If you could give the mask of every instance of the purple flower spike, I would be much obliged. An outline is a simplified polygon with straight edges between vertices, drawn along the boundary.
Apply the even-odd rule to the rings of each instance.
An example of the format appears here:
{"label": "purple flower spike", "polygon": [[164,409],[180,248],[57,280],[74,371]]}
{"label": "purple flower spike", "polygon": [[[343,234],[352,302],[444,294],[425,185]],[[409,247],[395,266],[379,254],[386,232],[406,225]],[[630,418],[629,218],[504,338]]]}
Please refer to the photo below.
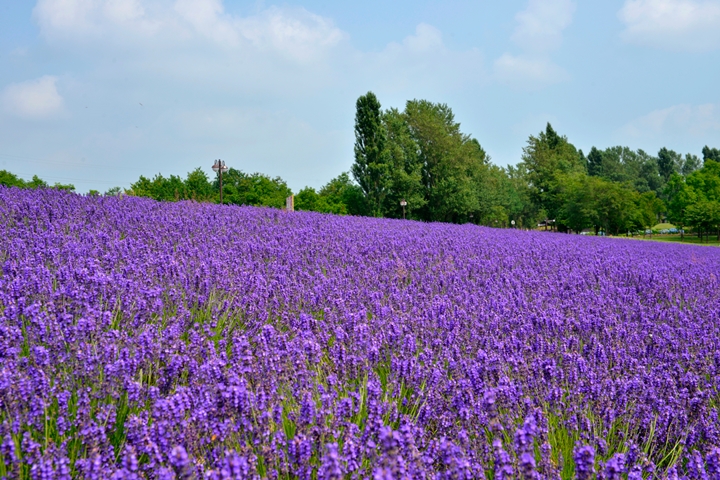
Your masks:
{"label": "purple flower spike", "polygon": [[179,480],[191,480],[195,479],[195,470],[184,447],[177,445],[179,446],[174,447],[170,453],[169,458],[170,463],[174,470]]}
{"label": "purple flower spike", "polygon": [[588,480],[595,474],[595,450],[590,446],[583,446],[577,445],[573,452],[573,457],[575,464],[576,479],[581,480]]}
{"label": "purple flower spike", "polygon": [[321,466],[318,473],[318,480],[339,480],[343,478],[343,474],[337,444],[326,444],[326,452],[323,457]]}
{"label": "purple flower spike", "polygon": [[512,479],[514,471],[513,473],[512,461],[508,453],[503,448],[501,440],[496,438],[493,442],[493,446],[495,454],[495,474],[494,478],[498,480]]}
{"label": "purple flower spike", "polygon": [[690,456],[687,467],[688,473],[688,478],[691,480],[708,480],[708,475],[705,470],[705,467],[702,455],[696,450],[694,450]]}
{"label": "purple flower spike", "polygon": [[707,474],[708,474],[710,480],[720,480],[720,448],[716,447],[707,454],[706,459]]}
{"label": "purple flower spike", "polygon": [[616,453],[606,462],[603,468],[603,472],[605,480],[620,480],[625,468],[625,458],[624,454],[620,453]]}

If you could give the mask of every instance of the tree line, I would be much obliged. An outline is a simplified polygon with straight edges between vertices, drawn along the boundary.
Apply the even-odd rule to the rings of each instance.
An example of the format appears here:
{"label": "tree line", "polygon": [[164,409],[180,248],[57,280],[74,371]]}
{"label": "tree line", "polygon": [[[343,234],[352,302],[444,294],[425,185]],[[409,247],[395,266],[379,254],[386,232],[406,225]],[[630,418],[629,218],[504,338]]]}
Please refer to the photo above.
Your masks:
{"label": "tree line", "polygon": [[75,191],[75,186],[71,184],[67,184],[57,183],[50,185],[36,175],[33,176],[31,180],[27,181],[12,173],[6,170],[0,170],[0,185],[12,187],[27,188],[35,189],[36,188],[54,188],[62,190]]}
{"label": "tree line", "polygon": [[406,199],[408,217],[426,221],[469,222],[492,226],[534,228],[540,223],[558,231],[580,232],[585,230],[614,235],[648,229],[664,219],[707,233],[720,230],[720,150],[705,146],[702,151],[703,159],[691,154],[681,155],[664,147],[654,156],[643,151],[620,146],[604,149],[592,148],[587,156],[548,123],[545,130],[529,137],[518,165],[502,168],[492,164],[490,158],[477,140],[462,132],[449,106],[420,100],[408,101],[402,113],[396,109],[383,110],[376,96],[369,92],[356,101],[355,134],[355,161],[352,172],[363,193],[372,215],[398,218],[401,214],[398,200]]}
{"label": "tree line", "polygon": [[[383,109],[375,94],[368,92],[356,101],[354,160],[350,172],[343,173],[318,190],[308,186],[295,194],[295,209],[328,213],[410,219],[459,223],[471,223],[499,227],[535,228],[540,224],[557,231],[572,232],[590,231],[615,235],[646,230],[663,220],[706,234],[720,230],[720,149],[707,147],[702,148],[702,158],[692,154],[681,155],[664,147],[655,155],[621,146],[599,149],[593,146],[586,156],[548,123],[545,130],[529,137],[517,165],[505,167],[495,166],[478,140],[463,132],[449,105],[422,100],[409,100],[402,111],[395,108]],[[157,175],[151,179],[142,176],[123,193],[165,201],[192,200],[204,202],[219,202],[219,179],[209,177],[198,167],[185,177]],[[223,176],[223,202],[229,204],[284,207],[286,198],[294,194],[282,178],[230,168]],[[0,184],[32,188],[49,186],[36,177],[28,183],[8,172],[0,172]],[[117,194],[124,190],[116,187],[105,194]],[[55,184],[57,188],[75,188],[70,185]]]}

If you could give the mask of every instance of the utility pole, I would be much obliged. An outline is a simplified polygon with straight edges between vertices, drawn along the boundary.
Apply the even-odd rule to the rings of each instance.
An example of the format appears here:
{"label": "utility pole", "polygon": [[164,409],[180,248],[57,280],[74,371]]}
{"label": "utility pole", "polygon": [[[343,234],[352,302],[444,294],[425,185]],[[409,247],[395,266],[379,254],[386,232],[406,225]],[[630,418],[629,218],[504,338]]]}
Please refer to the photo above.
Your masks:
{"label": "utility pole", "polygon": [[215,160],[215,164],[211,167],[214,172],[219,173],[219,179],[220,199],[220,203],[223,204],[223,173],[228,172],[228,167],[226,166],[224,161],[220,160]]}

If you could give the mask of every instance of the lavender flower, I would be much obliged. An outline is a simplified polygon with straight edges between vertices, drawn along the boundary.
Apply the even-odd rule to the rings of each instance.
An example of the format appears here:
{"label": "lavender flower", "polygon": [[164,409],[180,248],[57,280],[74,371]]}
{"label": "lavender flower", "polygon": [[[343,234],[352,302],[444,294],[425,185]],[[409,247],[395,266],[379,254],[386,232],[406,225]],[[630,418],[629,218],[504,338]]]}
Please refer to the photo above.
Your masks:
{"label": "lavender flower", "polygon": [[[90,197],[52,190],[0,189],[0,456],[6,477],[173,478],[478,478],[492,471],[499,478],[556,478],[574,463],[578,479],[653,476],[708,478],[718,477],[718,407],[712,392],[720,390],[719,256],[716,249],[464,226],[349,217],[185,202],[166,204],[135,197]],[[673,466],[665,464],[679,446],[685,452]],[[647,457],[636,448],[652,438]],[[572,459],[562,459],[576,438]],[[625,459],[616,450],[627,444]]]}
{"label": "lavender flower", "polygon": [[582,446],[577,444],[573,452],[573,457],[575,464],[575,469],[577,480],[586,480],[591,478],[595,472],[595,454],[594,449],[590,446]]}

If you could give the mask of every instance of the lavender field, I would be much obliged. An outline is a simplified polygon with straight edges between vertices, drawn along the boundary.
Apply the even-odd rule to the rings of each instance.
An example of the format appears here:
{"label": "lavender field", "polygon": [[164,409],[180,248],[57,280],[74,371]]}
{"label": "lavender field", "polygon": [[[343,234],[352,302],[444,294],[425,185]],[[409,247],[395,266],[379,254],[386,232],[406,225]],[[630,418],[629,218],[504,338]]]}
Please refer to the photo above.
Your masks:
{"label": "lavender field", "polygon": [[0,478],[307,479],[374,478],[603,478],[720,478],[720,249],[390,220],[191,203],[161,203],[133,197],[86,197],[54,190],[0,189]]}

